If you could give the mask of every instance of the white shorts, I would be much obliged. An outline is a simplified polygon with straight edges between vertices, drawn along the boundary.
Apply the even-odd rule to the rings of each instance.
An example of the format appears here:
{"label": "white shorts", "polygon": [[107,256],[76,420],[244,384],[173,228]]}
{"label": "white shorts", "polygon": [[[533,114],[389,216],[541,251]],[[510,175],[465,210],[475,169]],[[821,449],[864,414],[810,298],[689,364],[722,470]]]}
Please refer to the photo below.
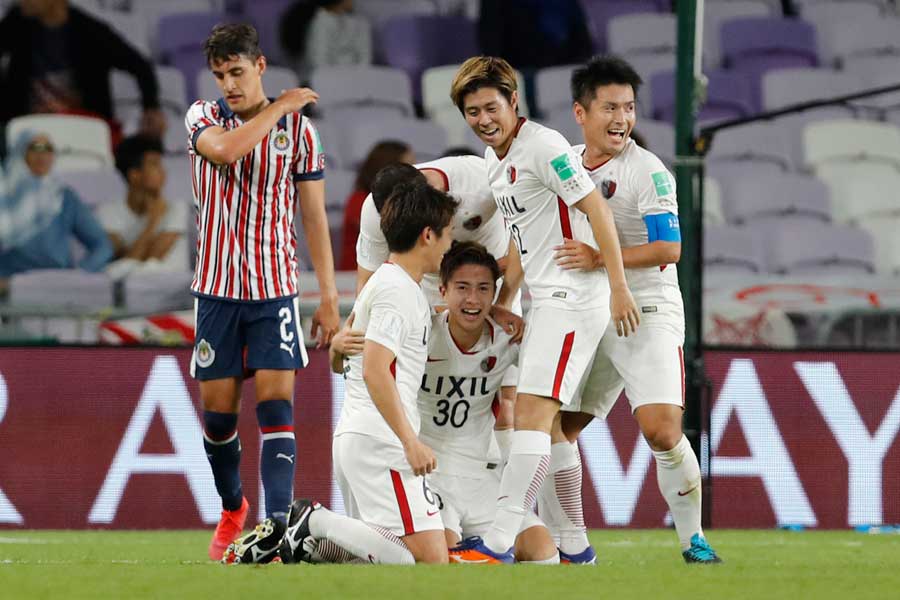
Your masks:
{"label": "white shorts", "polygon": [[372,525],[388,529],[400,537],[427,530],[442,530],[443,526],[437,501],[423,477],[414,475],[407,462],[402,448],[388,443],[371,436],[354,433],[343,433],[333,439],[333,466],[336,480],[341,491],[348,515]]}
{"label": "white shorts", "polygon": [[519,362],[518,392],[557,399],[562,405],[569,405],[580,400],[582,390],[593,376],[592,367],[602,336],[610,320],[609,308],[605,307],[576,311],[565,310],[550,306],[539,306],[531,309],[528,316]]}
{"label": "white shorts", "polygon": [[584,388],[581,401],[565,407],[567,411],[588,413],[601,418],[606,418],[624,388],[633,413],[640,406],[650,404],[673,404],[684,408],[684,365],[682,348],[684,336],[677,326],[644,315],[636,333],[627,338],[617,336],[614,325],[609,326],[600,344],[600,349],[595,358],[592,372],[596,373]]}
{"label": "white shorts", "polygon": [[[429,485],[438,497],[444,528],[453,531],[462,539],[474,536],[485,536],[494,518],[502,471],[498,468],[491,470],[483,469],[480,473],[469,476],[454,474],[443,474],[437,471],[429,476]],[[527,511],[519,532],[535,526],[543,526],[542,520],[532,511]]]}

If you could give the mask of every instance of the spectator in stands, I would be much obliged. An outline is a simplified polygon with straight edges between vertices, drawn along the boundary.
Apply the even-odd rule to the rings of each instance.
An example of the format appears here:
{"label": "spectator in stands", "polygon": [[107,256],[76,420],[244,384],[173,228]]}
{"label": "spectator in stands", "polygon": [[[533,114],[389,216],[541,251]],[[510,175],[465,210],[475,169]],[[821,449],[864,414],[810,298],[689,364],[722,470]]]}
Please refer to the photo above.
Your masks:
{"label": "spectator in stands", "polygon": [[133,136],[123,140],[115,151],[116,166],[127,183],[127,195],[123,203],[120,199],[102,204],[98,211],[98,216],[112,243],[115,258],[127,260],[117,262],[118,269],[114,276],[121,270],[127,272],[145,262],[151,265],[172,270],[187,270],[188,266],[186,237],[187,221],[186,204],[177,202],[171,204],[163,196],[166,174],[162,159],[163,151],[161,143],[155,138]]}
{"label": "spectator in stands", "polygon": [[[6,192],[0,199],[0,278],[7,278],[17,273],[40,268],[77,268],[94,272],[101,270],[113,255],[112,248],[102,228],[93,215],[72,190],[62,185],[50,174],[54,161],[54,148],[49,135],[25,130],[14,142],[8,160]],[[70,241],[73,237],[86,248],[86,255],[76,262]]]}
{"label": "spectator in stands", "polygon": [[371,191],[371,185],[378,171],[388,164],[400,162],[413,165],[415,158],[412,150],[405,142],[395,141],[382,141],[374,146],[358,171],[353,191],[345,203],[341,256],[338,270],[346,270],[355,271],[357,267],[356,258],[356,244],[360,228],[360,219],[363,202]]}
{"label": "spectator in stands", "polygon": [[141,91],[143,108],[142,131],[147,134],[160,137],[165,129],[164,113],[159,109],[158,85],[152,65],[129,44],[105,24],[75,7],[69,6],[68,0],[21,0],[0,21],[0,65],[7,63],[0,75],[0,87],[7,92],[0,96],[0,123],[21,115],[39,113],[61,113],[97,116],[112,123],[114,134],[121,128],[114,121],[109,79],[110,69],[118,69],[134,74]]}
{"label": "spectator in stands", "polygon": [[315,69],[325,66],[352,65],[368,65],[372,63],[371,26],[366,18],[353,14],[353,0],[301,0],[286,11],[281,28],[281,41],[287,55],[293,57],[300,81],[307,81]]}

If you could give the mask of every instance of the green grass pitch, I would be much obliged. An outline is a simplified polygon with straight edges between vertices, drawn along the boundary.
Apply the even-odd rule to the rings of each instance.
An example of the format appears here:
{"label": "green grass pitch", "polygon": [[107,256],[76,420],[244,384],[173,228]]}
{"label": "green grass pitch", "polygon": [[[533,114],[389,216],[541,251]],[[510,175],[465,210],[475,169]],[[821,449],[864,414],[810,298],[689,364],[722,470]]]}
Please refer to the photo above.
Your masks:
{"label": "green grass pitch", "polygon": [[191,531],[62,531],[0,531],[0,598],[239,598],[246,600],[273,598],[362,598],[366,600],[451,598],[462,600],[513,598],[609,599],[638,598],[642,600],[673,599],[789,598],[793,600],[832,598],[900,598],[900,535],[866,535],[853,532],[709,531],[708,539],[727,563],[719,566],[684,565],[672,530],[595,530],[590,535],[600,559],[597,567],[479,566],[416,567],[279,565],[226,567],[204,560],[209,532]]}

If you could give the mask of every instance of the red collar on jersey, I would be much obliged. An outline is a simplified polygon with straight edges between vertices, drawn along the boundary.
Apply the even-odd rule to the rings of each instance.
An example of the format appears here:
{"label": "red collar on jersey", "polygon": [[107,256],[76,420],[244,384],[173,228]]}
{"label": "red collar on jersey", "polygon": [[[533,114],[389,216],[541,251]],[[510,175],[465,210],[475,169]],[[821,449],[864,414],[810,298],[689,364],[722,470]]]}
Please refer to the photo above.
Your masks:
{"label": "red collar on jersey", "polygon": [[[516,138],[521,128],[527,120],[527,118],[519,116],[517,124],[513,136],[514,140]],[[510,143],[510,147],[508,148],[506,153],[502,156],[498,156],[498,160],[503,160],[508,154],[511,147],[512,143]]]}

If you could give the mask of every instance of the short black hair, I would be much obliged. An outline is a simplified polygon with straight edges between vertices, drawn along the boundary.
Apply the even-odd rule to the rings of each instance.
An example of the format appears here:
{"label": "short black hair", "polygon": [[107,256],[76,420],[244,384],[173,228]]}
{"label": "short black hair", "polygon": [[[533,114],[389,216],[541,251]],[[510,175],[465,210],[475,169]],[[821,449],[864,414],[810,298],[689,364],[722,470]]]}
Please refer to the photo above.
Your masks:
{"label": "short black hair", "polygon": [[391,252],[404,253],[413,249],[419,236],[425,228],[430,228],[439,236],[450,224],[458,204],[450,195],[434,188],[424,181],[413,181],[397,185],[382,209],[380,225]]}
{"label": "short black hair", "polygon": [[628,85],[632,86],[636,99],[640,85],[644,82],[640,76],[628,62],[617,56],[605,55],[592,58],[587,64],[574,70],[571,77],[571,91],[573,102],[577,102],[587,109],[595,96],[597,87],[613,84]]}
{"label": "short black hair", "polygon": [[427,182],[425,176],[414,166],[404,163],[397,162],[387,165],[379,170],[376,174],[371,185],[371,191],[376,209],[380,214],[383,207],[388,198],[392,195],[396,187],[402,184],[416,181]]}
{"label": "short black hair", "polygon": [[163,147],[161,141],[157,138],[140,135],[135,135],[123,139],[116,148],[115,153],[115,167],[127,181],[128,173],[131,169],[141,168],[146,153],[151,152],[163,154]]}
{"label": "short black hair", "polygon": [[243,56],[254,61],[263,54],[259,46],[259,38],[257,30],[251,25],[247,23],[227,23],[216,25],[204,43],[203,49],[207,60],[207,65],[211,65],[216,62],[227,61],[236,56]]}
{"label": "short black hair", "polygon": [[491,273],[495,288],[497,280],[501,277],[500,268],[494,256],[488,252],[484,246],[476,242],[468,241],[466,242],[454,242],[450,249],[443,257],[440,268],[440,274],[442,285],[447,286],[456,270],[465,265],[476,265],[486,267]]}

